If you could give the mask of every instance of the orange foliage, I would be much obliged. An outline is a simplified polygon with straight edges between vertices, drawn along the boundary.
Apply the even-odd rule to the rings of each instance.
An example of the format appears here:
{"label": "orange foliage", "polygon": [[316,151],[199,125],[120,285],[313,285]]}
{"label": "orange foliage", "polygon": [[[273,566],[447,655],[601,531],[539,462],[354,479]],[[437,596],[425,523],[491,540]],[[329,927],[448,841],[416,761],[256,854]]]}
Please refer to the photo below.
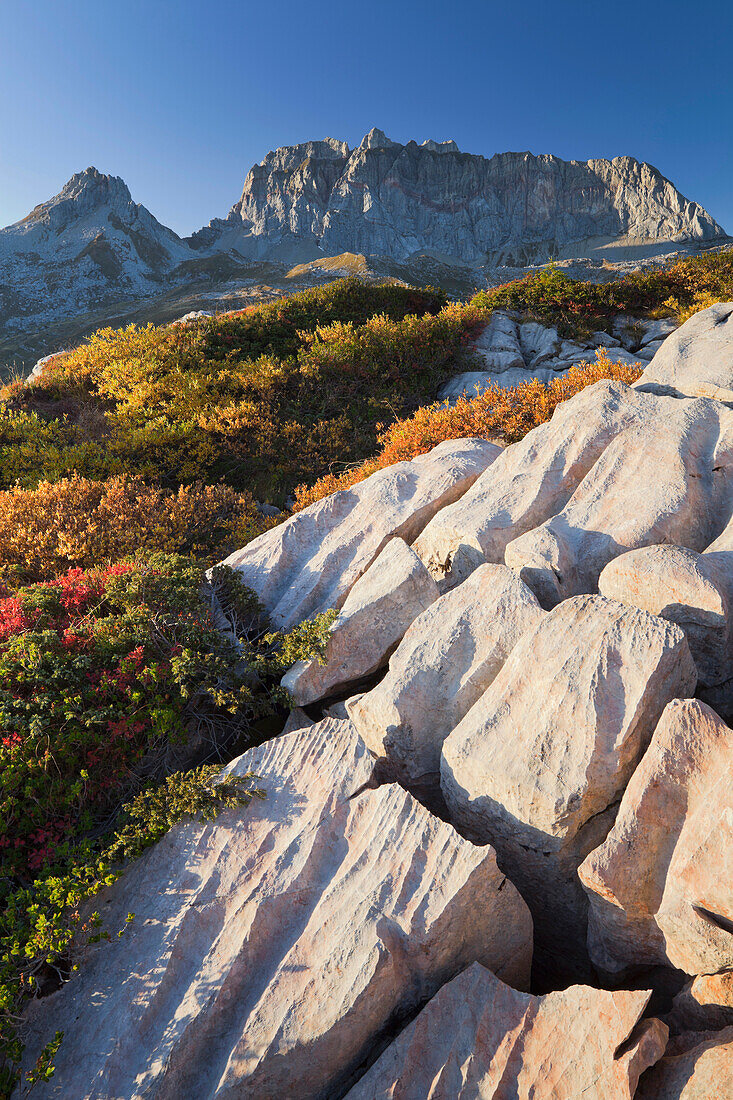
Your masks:
{"label": "orange foliage", "polygon": [[251,495],[223,485],[209,486],[197,483],[172,491],[145,484],[141,478],[122,475],[100,482],[76,476],[53,483],[42,481],[34,491],[17,487],[0,493],[0,566],[11,567],[34,579],[50,578],[72,566],[87,569],[105,561],[114,561],[143,549],[188,553],[218,559],[276,523],[259,515]]}
{"label": "orange foliage", "polygon": [[508,444],[523,438],[531,429],[550,419],[556,406],[601,379],[610,378],[630,384],[639,377],[642,367],[611,363],[605,349],[600,349],[595,363],[579,364],[545,385],[537,379],[506,390],[494,385],[475,398],[460,397],[453,406],[438,403],[418,409],[411,417],[397,421],[378,435],[381,448],[375,457],[339,475],[327,474],[310,487],[301,485],[295,490],[297,511],[336,491],[348,488],[380,469],[425,453],[444,440],[473,436],[496,439]]}

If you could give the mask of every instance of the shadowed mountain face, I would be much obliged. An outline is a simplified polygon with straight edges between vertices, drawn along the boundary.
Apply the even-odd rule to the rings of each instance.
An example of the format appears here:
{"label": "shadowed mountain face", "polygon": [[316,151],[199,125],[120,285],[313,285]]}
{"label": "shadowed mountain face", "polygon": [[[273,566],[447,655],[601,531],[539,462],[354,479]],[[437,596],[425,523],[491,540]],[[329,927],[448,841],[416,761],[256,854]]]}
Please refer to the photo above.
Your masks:
{"label": "shadowed mountain face", "polygon": [[254,258],[276,255],[291,260],[349,252],[386,255],[401,261],[426,250],[467,264],[528,264],[616,249],[612,258],[620,259],[631,250],[672,241],[705,241],[724,236],[722,229],[701,206],[684,198],[655,168],[629,157],[581,162],[524,153],[506,153],[487,158],[460,152],[453,141],[397,144],[374,128],[355,150],[333,139],[277,149],[249,172],[241,198],[225,221],[219,219],[191,239],[192,246],[210,248],[218,242]]}
{"label": "shadowed mountain face", "polygon": [[451,291],[469,292],[503,267],[522,268],[554,258],[629,261],[673,251],[672,245],[694,246],[724,239],[723,231],[703,208],[683,197],[655,168],[627,157],[580,162],[523,153],[506,153],[487,158],[460,152],[454,141],[398,144],[374,128],[356,149],[330,138],[277,149],[249,171],[242,195],[226,219],[216,219],[188,239],[181,239],[133,200],[124,181],[89,168],[73,177],[56,196],[35,208],[25,219],[0,231],[0,362],[32,363],[38,355],[60,349],[106,323],[169,319],[195,308],[235,308],[285,290],[292,291],[341,274],[326,257],[344,257],[345,269],[362,262],[364,277],[394,276],[410,282],[440,281]]}

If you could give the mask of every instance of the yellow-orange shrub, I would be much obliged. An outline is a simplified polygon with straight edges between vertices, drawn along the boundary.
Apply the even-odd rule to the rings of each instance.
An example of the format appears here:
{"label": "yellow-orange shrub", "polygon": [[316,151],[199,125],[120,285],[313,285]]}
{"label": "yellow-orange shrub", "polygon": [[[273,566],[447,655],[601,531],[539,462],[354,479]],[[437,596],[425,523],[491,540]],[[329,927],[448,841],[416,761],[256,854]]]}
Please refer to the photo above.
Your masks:
{"label": "yellow-orange shrub", "polygon": [[174,491],[147,484],[139,477],[119,476],[97,482],[76,475],[55,483],[41,482],[36,490],[17,488],[0,492],[0,567],[12,566],[31,579],[50,578],[74,565],[86,569],[104,562],[117,560],[141,549],[191,553],[199,557],[218,558],[243,545],[277,521],[259,516],[251,495],[223,485],[209,486],[197,482]]}
{"label": "yellow-orange shrub", "polygon": [[495,385],[473,398],[461,397],[453,406],[438,403],[418,409],[411,417],[397,421],[379,434],[381,448],[375,457],[339,475],[327,474],[310,487],[302,485],[295,490],[297,511],[336,491],[348,488],[382,468],[427,452],[443,440],[473,436],[496,439],[508,444],[519,440],[534,427],[548,420],[558,404],[601,379],[610,378],[630,384],[639,377],[642,367],[611,363],[605,350],[601,348],[594,363],[581,363],[546,384],[536,380],[506,390]]}

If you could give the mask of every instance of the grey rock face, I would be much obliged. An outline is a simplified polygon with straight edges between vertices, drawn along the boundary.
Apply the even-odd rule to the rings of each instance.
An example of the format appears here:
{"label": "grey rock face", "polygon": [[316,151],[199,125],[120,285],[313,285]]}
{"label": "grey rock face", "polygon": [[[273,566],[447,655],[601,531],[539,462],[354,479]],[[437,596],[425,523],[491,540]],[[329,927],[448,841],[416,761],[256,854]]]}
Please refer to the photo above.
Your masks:
{"label": "grey rock face", "polygon": [[684,198],[654,167],[629,157],[582,162],[526,152],[497,154],[489,158],[460,152],[453,142],[396,143],[374,128],[355,150],[333,139],[277,149],[249,172],[241,198],[225,221],[211,226],[208,233],[222,236],[235,227],[241,236],[239,247],[247,254],[265,255],[263,247],[300,240],[332,255],[348,252],[385,254],[401,260],[426,249],[470,263],[522,263],[585,254],[596,245],[616,241],[639,243],[660,240],[709,240],[723,235],[723,231],[699,205]]}

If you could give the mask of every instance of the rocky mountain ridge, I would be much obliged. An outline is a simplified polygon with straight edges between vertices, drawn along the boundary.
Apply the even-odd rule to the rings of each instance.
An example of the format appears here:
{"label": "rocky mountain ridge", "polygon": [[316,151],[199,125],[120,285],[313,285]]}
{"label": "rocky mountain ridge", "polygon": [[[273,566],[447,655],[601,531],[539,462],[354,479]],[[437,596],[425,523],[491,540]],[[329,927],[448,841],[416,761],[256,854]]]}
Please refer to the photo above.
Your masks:
{"label": "rocky mountain ridge", "polygon": [[275,149],[249,171],[241,197],[227,216],[184,239],[160,223],[145,207],[134,202],[124,181],[89,168],[74,176],[58,194],[0,233],[0,361],[30,363],[101,326],[135,320],[170,320],[194,308],[239,308],[253,300],[313,285],[357,264],[366,278],[394,277],[409,282],[441,284],[461,294],[507,277],[506,264],[519,270],[552,257],[592,257],[594,261],[639,261],[640,257],[711,246],[726,239],[722,229],[701,206],[684,198],[655,168],[629,157],[581,162],[524,153],[504,153],[488,158],[460,152],[454,141],[398,144],[374,128],[355,149],[332,138]]}
{"label": "rocky mountain ridge", "polygon": [[590,254],[598,250],[627,250],[665,241],[712,240],[725,234],[700,204],[688,200],[652,166],[623,155],[612,160],[566,161],[551,155],[535,156],[528,152],[496,154],[490,158],[461,152],[453,141],[397,144],[375,127],[355,150],[332,138],[274,150],[249,172],[240,198],[225,221],[217,221],[191,239],[194,246],[211,247],[219,242],[258,259],[274,251],[289,258],[309,247],[328,255],[350,252],[388,255],[400,261],[427,250],[463,263],[483,265],[524,264]]}

